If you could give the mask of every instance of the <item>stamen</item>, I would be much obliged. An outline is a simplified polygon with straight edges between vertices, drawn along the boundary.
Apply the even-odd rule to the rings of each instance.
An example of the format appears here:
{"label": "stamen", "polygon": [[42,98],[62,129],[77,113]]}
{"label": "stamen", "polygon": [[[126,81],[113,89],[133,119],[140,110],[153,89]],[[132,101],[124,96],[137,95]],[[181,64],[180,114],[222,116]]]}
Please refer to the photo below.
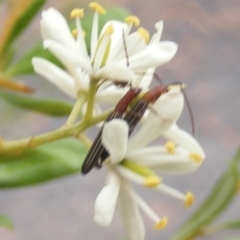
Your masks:
{"label": "stamen", "polygon": [[89,5],[89,7],[100,14],[102,14],[102,15],[106,13],[106,11],[99,3],[95,2],[91,2]]}
{"label": "stamen", "polygon": [[[78,38],[79,31],[77,30],[79,29],[73,29],[72,31],[72,35],[76,38]],[[85,37],[86,36],[86,32],[84,31],[82,31],[82,36]]]}
{"label": "stamen", "polygon": [[145,42],[148,43],[150,38],[150,35],[148,31],[144,28],[140,27],[141,28],[138,28],[137,32],[141,35]]}
{"label": "stamen", "polygon": [[77,29],[73,29],[72,32],[72,34],[76,39],[78,35],[78,30]]}
{"label": "stamen", "polygon": [[76,8],[72,10],[71,15],[70,13],[71,18],[77,18],[75,17],[83,18],[84,16],[84,9],[82,8]]}
{"label": "stamen", "polygon": [[126,18],[125,21],[128,25],[129,24],[136,26],[134,27],[138,27],[140,23],[140,19],[138,17],[134,16],[130,16]]}
{"label": "stamen", "polygon": [[157,176],[155,172],[146,167],[131,161],[129,161],[125,160],[120,163],[123,166],[118,169],[125,175],[125,176],[133,181],[146,187],[149,187],[154,188],[158,187],[162,180],[159,176]]}
{"label": "stamen", "polygon": [[168,153],[170,154],[174,154],[175,153],[176,145],[173,141],[167,141],[165,145],[165,147]]}
{"label": "stamen", "polygon": [[187,207],[191,206],[194,201],[194,197],[193,193],[189,191],[189,192],[186,193],[185,198],[185,206]]}
{"label": "stamen", "polygon": [[154,229],[157,230],[161,230],[165,228],[168,222],[168,218],[167,217],[163,217],[161,220],[154,225]]}
{"label": "stamen", "polygon": [[166,194],[171,195],[171,196],[180,200],[186,202],[186,195],[179,191],[162,183],[156,188],[156,189],[161,191],[165,193]]}
{"label": "stamen", "polygon": [[201,155],[197,153],[190,153],[189,155],[190,159],[199,164],[203,161],[201,160],[203,160]]}
{"label": "stamen", "polygon": [[111,24],[107,26],[105,33],[109,35],[109,36],[113,34],[114,30],[113,26]]}
{"label": "stamen", "polygon": [[156,176],[149,176],[151,177],[147,177],[143,184],[145,187],[154,188],[156,187],[161,183],[162,179],[160,177]]}
{"label": "stamen", "polygon": [[148,168],[140,164],[137,164],[136,162],[124,160],[121,163],[121,165],[127,168],[133,172],[138,174],[142,176],[147,178],[150,177],[154,177],[152,176],[156,177],[157,176],[155,172]]}
{"label": "stamen", "polygon": [[159,230],[165,227],[167,223],[167,219],[166,217],[160,218],[149,206],[143,199],[139,197],[136,193],[132,192],[133,196],[136,200],[140,208],[144,211],[146,215],[156,223],[154,227]]}

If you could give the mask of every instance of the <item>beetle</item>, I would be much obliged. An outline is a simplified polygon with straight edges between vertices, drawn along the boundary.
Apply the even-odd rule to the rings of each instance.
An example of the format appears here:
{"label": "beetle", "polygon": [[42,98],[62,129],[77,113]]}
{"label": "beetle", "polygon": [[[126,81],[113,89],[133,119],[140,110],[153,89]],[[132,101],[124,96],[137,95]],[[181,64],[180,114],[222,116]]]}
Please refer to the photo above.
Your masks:
{"label": "beetle", "polygon": [[[129,129],[128,135],[130,136],[137,125],[139,123],[150,104],[154,104],[157,99],[163,94],[168,92],[171,88],[171,87],[175,85],[179,85],[182,92],[185,85],[181,83],[174,83],[172,84],[164,86],[163,84],[150,90],[144,94],[141,99],[137,101],[125,115],[122,119],[128,123]],[[108,158],[109,154],[105,148],[104,149],[101,156],[101,163]],[[194,131],[192,115],[190,113],[192,124],[192,130]],[[187,105],[188,109],[191,110],[189,105]],[[99,167],[99,164],[95,166]],[[185,93],[184,96],[186,98]]]}
{"label": "beetle", "polygon": [[[102,162],[108,157],[107,152],[102,144],[101,140],[102,132],[104,125],[103,125],[95,139],[84,160],[81,170],[82,174],[86,174],[95,166],[100,167]],[[141,92],[141,88],[130,88],[126,94],[120,99],[115,108],[107,117],[105,121],[105,123],[113,119],[118,118],[122,118],[123,115],[126,111],[129,105],[136,96]]]}
{"label": "beetle", "polygon": [[130,136],[136,126],[142,118],[147,109],[149,105],[149,104],[153,104],[160,96],[168,91],[169,86],[160,85],[160,86],[154,88],[145,93],[142,98],[138,101],[136,103],[131,109],[125,116],[123,119],[128,123],[129,127],[129,136]]}
{"label": "beetle", "polygon": [[[152,89],[151,89],[143,95],[141,99],[137,101],[129,111],[124,115],[128,107],[134,98],[139,95],[142,90],[138,88],[134,89],[131,88],[118,103],[115,108],[113,112],[109,114],[105,121],[108,122],[116,118],[121,118],[126,121],[129,127],[129,137],[136,126],[142,118],[149,105],[154,103],[161,95],[165,93],[169,90],[169,86],[161,85]],[[102,127],[95,139],[91,147],[84,160],[81,171],[83,174],[87,174],[94,166],[101,167],[102,162],[110,155],[108,153],[102,144],[101,140],[103,127]]]}

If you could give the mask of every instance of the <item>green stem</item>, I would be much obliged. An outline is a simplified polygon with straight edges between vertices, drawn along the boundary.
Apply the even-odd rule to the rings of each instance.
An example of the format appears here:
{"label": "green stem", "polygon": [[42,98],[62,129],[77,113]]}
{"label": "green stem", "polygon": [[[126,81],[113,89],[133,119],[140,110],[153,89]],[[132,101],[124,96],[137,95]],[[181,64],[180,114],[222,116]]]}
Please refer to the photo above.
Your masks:
{"label": "green stem", "polygon": [[90,148],[92,144],[92,142],[84,133],[80,133],[78,136],[78,137],[82,142],[83,143],[84,143],[86,147]]}
{"label": "green stem", "polygon": [[205,235],[211,235],[217,232],[222,230],[223,228],[221,224],[213,226],[207,226],[202,228],[201,230],[201,234],[202,236]]}
{"label": "green stem", "polygon": [[83,105],[86,101],[86,97],[84,93],[81,93],[78,98],[73,108],[67,121],[66,122],[65,126],[69,126],[73,124],[74,124],[74,123],[79,115]]}
{"label": "green stem", "polygon": [[0,153],[17,154],[18,154],[25,150],[50,142],[64,138],[75,136],[77,136],[90,127],[106,119],[106,118],[109,113],[110,112],[105,112],[99,116],[92,119],[91,122],[82,121],[79,123],[69,126],[65,126],[59,129],[47,133],[41,134],[37,136],[21,139],[20,140],[6,141],[2,139],[0,139]]}
{"label": "green stem", "polygon": [[86,113],[84,117],[84,119],[87,123],[88,122],[92,120],[93,111],[94,107],[94,100],[97,88],[98,82],[96,81],[92,81],[89,88],[88,95],[88,101]]}

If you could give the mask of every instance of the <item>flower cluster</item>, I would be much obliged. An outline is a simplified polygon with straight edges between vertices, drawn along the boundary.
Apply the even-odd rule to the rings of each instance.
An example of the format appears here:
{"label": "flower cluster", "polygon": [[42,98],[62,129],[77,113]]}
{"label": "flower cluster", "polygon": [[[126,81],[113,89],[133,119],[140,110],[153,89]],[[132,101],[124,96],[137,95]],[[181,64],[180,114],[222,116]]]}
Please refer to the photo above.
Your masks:
{"label": "flower cluster", "polygon": [[[131,83],[131,87],[141,88],[143,92],[147,90],[152,80],[155,68],[171,60],[177,50],[177,44],[167,41],[160,41],[163,25],[162,21],[155,23],[156,32],[151,38],[146,30],[140,27],[134,32],[133,28],[139,26],[139,19],[134,16],[127,17],[124,22],[113,20],[107,22],[99,33],[98,25],[99,15],[105,14],[105,10],[96,2],[89,5],[94,11],[89,52],[85,40],[85,33],[82,28],[81,19],[84,15],[83,9],[74,9],[70,16],[76,19],[76,29],[71,32],[65,19],[56,9],[50,8],[42,13],[41,30],[44,41],[43,45],[63,63],[64,70],[45,59],[36,57],[32,60],[35,71],[46,78],[71,97],[76,98],[83,93],[87,95],[88,102],[93,92],[94,105],[97,109],[99,103],[109,103],[116,104],[130,87],[125,83]],[[122,119],[114,119],[104,124],[102,131],[102,144],[109,154],[109,158],[105,161],[107,168],[106,184],[96,199],[94,220],[99,224],[107,226],[111,223],[116,206],[120,205],[128,239],[135,240],[144,240],[143,222],[139,211],[139,207],[155,222],[154,229],[163,229],[167,223],[167,218],[158,216],[132,188],[130,181],[168,194],[183,201],[187,207],[193,202],[193,195],[190,191],[184,194],[162,183],[162,179],[156,172],[175,174],[187,173],[198,168],[205,157],[204,151],[196,140],[189,134],[177,127],[176,123],[183,109],[184,99],[180,85],[173,85],[166,93],[162,94],[152,106],[153,111],[148,112],[145,120],[139,130],[129,137],[129,125]],[[151,142],[161,136],[166,140],[166,144],[149,146]],[[122,83],[120,88],[116,82]]]}
{"label": "flower cluster", "polygon": [[64,70],[45,59],[36,57],[32,61],[35,71],[47,79],[58,87],[65,93],[70,96],[76,98],[80,92],[88,92],[92,82],[97,82],[98,87],[95,97],[96,101],[100,103],[110,103],[115,104],[123,95],[128,90],[125,88],[120,88],[116,85],[112,84],[114,81],[118,82],[131,83],[132,87],[148,88],[155,68],[171,60],[177,50],[177,46],[175,43],[168,41],[159,42],[163,27],[162,20],[155,25],[157,31],[150,40],[149,32],[140,26],[135,33],[132,28],[137,27],[140,23],[139,19],[134,16],[127,17],[124,22],[113,20],[107,22],[101,30],[100,35],[98,25],[99,15],[105,14],[105,10],[97,3],[92,3],[88,6],[95,11],[94,12],[91,35],[90,50],[90,54],[88,53],[85,40],[85,33],[82,28],[81,19],[84,15],[83,9],[74,9],[71,14],[71,17],[76,19],[76,28],[72,33],[65,19],[54,7],[42,12],[41,29],[42,36],[44,40],[43,46],[59,59],[65,68]]}
{"label": "flower cluster", "polygon": [[[95,215],[94,219],[100,224],[107,226],[110,224],[117,203],[121,205],[121,210],[127,231],[128,239],[134,240],[144,239],[144,229],[138,208],[140,208],[155,222],[154,229],[161,229],[165,227],[167,223],[167,217],[160,217],[155,213],[151,209],[147,204],[130,186],[130,181],[168,194],[183,201],[186,206],[190,206],[194,200],[191,191],[184,194],[162,183],[162,179],[157,175],[156,170],[162,173],[179,174],[186,173],[194,170],[199,167],[205,156],[204,152],[198,142],[188,133],[178,128],[176,122],[181,114],[184,102],[184,98],[180,86],[174,86],[166,93],[161,96],[153,105],[154,113],[150,112],[146,120],[139,130],[132,136],[128,137],[128,126],[125,121],[118,119],[113,120],[105,124],[103,129],[102,140],[103,144],[110,155],[110,162],[108,166],[107,180],[106,185],[102,190],[98,196],[95,205]],[[168,140],[165,145],[150,146],[148,144],[160,136]]]}

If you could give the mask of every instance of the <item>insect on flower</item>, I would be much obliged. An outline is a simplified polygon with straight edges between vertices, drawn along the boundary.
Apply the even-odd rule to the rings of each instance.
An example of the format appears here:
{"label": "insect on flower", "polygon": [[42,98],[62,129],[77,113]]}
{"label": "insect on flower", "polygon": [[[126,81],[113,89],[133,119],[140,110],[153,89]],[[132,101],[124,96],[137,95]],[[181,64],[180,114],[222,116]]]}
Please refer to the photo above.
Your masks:
{"label": "insect on flower", "polygon": [[[84,161],[82,166],[81,171],[84,174],[88,173],[94,166],[94,165],[99,166],[100,166],[102,162],[106,159],[106,151],[104,147],[101,142],[102,128],[104,127],[102,127],[94,141]],[[141,89],[139,88],[130,88],[130,89],[120,100],[116,106],[113,112],[110,113],[106,119],[105,122],[107,122],[115,118],[121,118],[124,113],[131,102],[141,91]]]}
{"label": "insect on flower", "polygon": [[[141,99],[135,103],[131,109],[125,114],[128,107],[134,98],[140,94],[141,90],[140,88],[134,89],[130,89],[125,95],[118,103],[112,113],[110,113],[105,122],[109,122],[111,120],[115,118],[122,118],[128,124],[129,128],[129,137],[136,126],[142,118],[147,109],[149,105],[154,103],[161,95],[167,92],[173,85],[163,86],[165,85],[161,85],[154,88],[145,93]],[[101,128],[90,149],[83,163],[81,171],[84,174],[88,173],[94,166],[100,167],[103,161],[106,160],[109,155],[103,145],[101,141],[102,135],[102,128]],[[182,86],[179,87],[182,88]]]}

